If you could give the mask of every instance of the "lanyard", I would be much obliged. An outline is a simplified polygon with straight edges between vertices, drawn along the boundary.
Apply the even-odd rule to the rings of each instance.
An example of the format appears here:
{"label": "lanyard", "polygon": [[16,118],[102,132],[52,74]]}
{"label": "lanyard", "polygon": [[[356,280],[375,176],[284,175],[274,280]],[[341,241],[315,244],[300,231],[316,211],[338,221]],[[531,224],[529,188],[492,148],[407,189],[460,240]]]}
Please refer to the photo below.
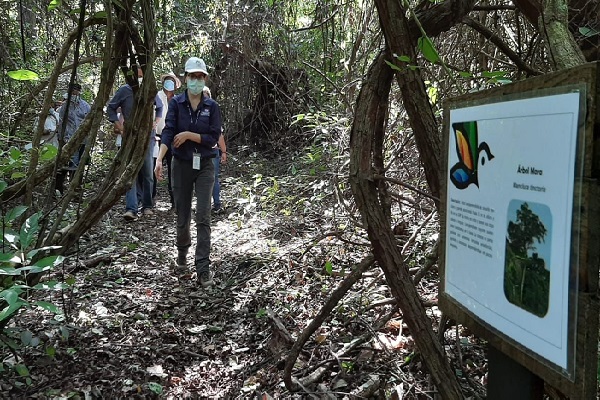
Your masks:
{"label": "lanyard", "polygon": [[196,118],[194,122],[193,117],[193,112],[189,103],[187,104],[188,110],[190,114],[190,124],[195,127],[197,126],[198,120],[201,113],[201,108],[202,102],[198,105],[198,109],[196,111]]}

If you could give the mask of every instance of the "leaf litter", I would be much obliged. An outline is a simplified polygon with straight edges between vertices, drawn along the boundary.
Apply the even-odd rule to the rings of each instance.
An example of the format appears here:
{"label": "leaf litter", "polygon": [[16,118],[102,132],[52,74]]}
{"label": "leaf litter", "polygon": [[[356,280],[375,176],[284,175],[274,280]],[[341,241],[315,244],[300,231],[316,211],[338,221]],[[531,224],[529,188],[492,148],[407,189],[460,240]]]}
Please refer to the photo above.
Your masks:
{"label": "leaf litter", "polygon": [[[197,287],[193,270],[183,276],[175,271],[174,214],[170,210],[165,186],[161,183],[155,215],[128,224],[121,219],[121,205],[117,205],[89,232],[76,257],[72,255],[55,275],[66,279],[75,270],[76,284],[70,289],[52,292],[40,299],[61,306],[65,314],[54,317],[49,313],[24,312],[12,323],[33,333],[42,343],[19,350],[31,374],[31,382],[25,385],[20,377],[11,376],[0,388],[8,396],[35,398],[245,398],[300,398],[318,396],[337,398],[393,398],[402,392],[403,398],[433,398],[434,391],[408,331],[378,268],[371,269],[347,294],[304,347],[292,373],[297,379],[306,378],[324,366],[325,372],[303,392],[289,393],[283,384],[283,371],[288,351],[350,269],[368,253],[367,239],[349,228],[340,235],[330,210],[323,210],[323,203],[284,212],[273,204],[278,198],[266,198],[253,184],[253,177],[229,165],[221,188],[227,212],[212,217],[212,264],[216,284],[207,290]],[[486,370],[482,344],[470,336],[460,352],[454,351],[462,332],[447,330],[445,347],[451,359],[466,370],[461,381],[469,393],[481,395]],[[298,195],[298,182],[278,176],[278,197]],[[73,261],[88,259],[111,253],[112,261],[86,270]],[[424,298],[436,296],[436,274],[432,271],[419,287]],[[436,305],[428,310],[433,321],[440,320]],[[277,170],[272,165],[264,171]],[[255,190],[254,196],[243,194]]]}

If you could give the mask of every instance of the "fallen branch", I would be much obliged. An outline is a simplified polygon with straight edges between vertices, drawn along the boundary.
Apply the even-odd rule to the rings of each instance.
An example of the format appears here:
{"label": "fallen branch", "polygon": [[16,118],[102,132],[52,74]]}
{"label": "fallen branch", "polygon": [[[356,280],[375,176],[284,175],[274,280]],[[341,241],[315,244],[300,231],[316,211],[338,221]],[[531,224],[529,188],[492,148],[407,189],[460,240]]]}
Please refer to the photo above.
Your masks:
{"label": "fallen branch", "polygon": [[284,373],[284,382],[287,389],[291,391],[298,391],[300,387],[299,381],[292,380],[292,370],[302,348],[311,335],[318,329],[338,303],[352,286],[355,283],[361,278],[363,273],[374,264],[374,257],[369,255],[356,266],[350,275],[344,279],[340,285],[334,290],[331,296],[316,316],[304,330],[293,345],[287,358]]}

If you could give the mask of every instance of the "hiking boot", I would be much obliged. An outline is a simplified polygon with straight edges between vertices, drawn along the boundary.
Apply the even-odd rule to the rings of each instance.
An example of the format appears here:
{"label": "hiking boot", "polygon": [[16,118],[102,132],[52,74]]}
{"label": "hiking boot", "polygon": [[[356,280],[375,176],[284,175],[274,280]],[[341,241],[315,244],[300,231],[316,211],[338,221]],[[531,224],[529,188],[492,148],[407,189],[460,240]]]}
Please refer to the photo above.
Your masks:
{"label": "hiking boot", "polygon": [[187,254],[185,253],[180,252],[178,255],[177,260],[177,266],[180,268],[185,268],[187,265],[187,258],[186,260]]}
{"label": "hiking boot", "polygon": [[213,285],[213,276],[211,272],[207,271],[206,271],[202,273],[201,272],[199,282],[200,280],[200,285],[204,288],[206,288],[212,285]]}
{"label": "hiking boot", "polygon": [[138,217],[137,218],[137,214],[132,211],[129,210],[124,213],[123,216],[124,219],[129,222],[136,221]]}
{"label": "hiking boot", "polygon": [[224,213],[224,209],[222,207],[218,206],[219,207],[213,207],[211,211],[212,211],[212,214],[216,215],[220,215]]}
{"label": "hiking boot", "polygon": [[143,215],[146,216],[150,216],[154,215],[154,212],[149,208],[145,208],[142,212]]}

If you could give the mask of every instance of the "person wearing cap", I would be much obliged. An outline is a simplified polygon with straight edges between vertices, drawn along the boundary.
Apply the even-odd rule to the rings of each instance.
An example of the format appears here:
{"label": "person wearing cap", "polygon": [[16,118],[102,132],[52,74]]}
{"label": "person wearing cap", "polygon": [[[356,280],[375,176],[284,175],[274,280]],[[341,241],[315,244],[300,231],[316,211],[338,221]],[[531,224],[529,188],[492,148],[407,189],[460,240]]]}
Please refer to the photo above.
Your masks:
{"label": "person wearing cap", "polygon": [[[59,139],[66,143],[71,139],[83,121],[91,110],[91,106],[84,100],[80,97],[82,86],[78,83],[74,83],[69,86],[69,92],[64,94],[64,101],[59,110],[59,122],[57,131]],[[62,194],[64,190],[64,184],[67,174],[72,174],[77,168],[83,156],[87,142],[87,137],[81,145],[77,152],[75,152],[67,166],[58,171],[56,177],[56,189]],[[70,104],[66,103],[70,92]]]}
{"label": "person wearing cap", "polygon": [[[153,214],[152,208],[154,207],[152,197],[153,173],[152,175],[154,140],[154,129],[162,117],[163,104],[157,93],[154,100],[155,116],[153,127],[150,133],[152,136],[144,160],[142,167],[138,173],[138,179],[134,180],[131,188],[127,191],[125,199],[126,205],[126,210],[123,217],[126,221],[133,221],[137,220],[138,206],[138,194],[141,194],[142,214],[148,216]],[[109,120],[114,124],[114,131],[123,134],[124,130],[123,122],[129,119],[134,103],[134,96],[133,89],[128,83],[119,88],[107,106],[107,112]],[[138,75],[138,81],[141,85],[143,78],[143,72],[140,67],[136,67]],[[141,187],[138,189],[136,182],[139,179],[142,183]],[[119,107],[122,118],[118,114]]]}
{"label": "person wearing cap", "polygon": [[[157,93],[163,103],[163,115],[167,116],[168,108],[168,103],[172,98],[174,96],[175,90],[181,88],[181,82],[177,76],[172,72],[171,72],[161,75],[160,80],[162,84],[162,89]],[[171,208],[174,209],[175,204],[173,195],[171,173],[171,165],[172,155],[170,150],[168,150],[164,158],[167,165],[168,189],[171,204]],[[156,161],[160,148],[160,144],[162,132],[165,125],[165,119],[163,118],[158,123],[156,127],[156,144],[154,156],[154,166],[156,165]],[[153,197],[156,197],[156,176],[154,176],[154,180]]]}
{"label": "person wearing cap", "polygon": [[158,179],[162,179],[162,161],[170,147],[173,155],[172,166],[172,181],[177,215],[176,236],[176,245],[178,252],[177,263],[180,269],[186,269],[188,251],[192,244],[190,232],[192,195],[196,194],[196,209],[195,218],[197,235],[194,261],[199,283],[203,288],[213,284],[213,275],[210,269],[210,256],[211,234],[210,220],[211,212],[211,198],[214,182],[214,168],[213,159],[215,154],[213,149],[221,134],[222,124],[221,112],[218,103],[202,93],[208,73],[204,61],[196,56],[186,60],[184,80],[187,89],[181,94],[174,96],[170,102],[162,134],[162,141],[154,172]]}

